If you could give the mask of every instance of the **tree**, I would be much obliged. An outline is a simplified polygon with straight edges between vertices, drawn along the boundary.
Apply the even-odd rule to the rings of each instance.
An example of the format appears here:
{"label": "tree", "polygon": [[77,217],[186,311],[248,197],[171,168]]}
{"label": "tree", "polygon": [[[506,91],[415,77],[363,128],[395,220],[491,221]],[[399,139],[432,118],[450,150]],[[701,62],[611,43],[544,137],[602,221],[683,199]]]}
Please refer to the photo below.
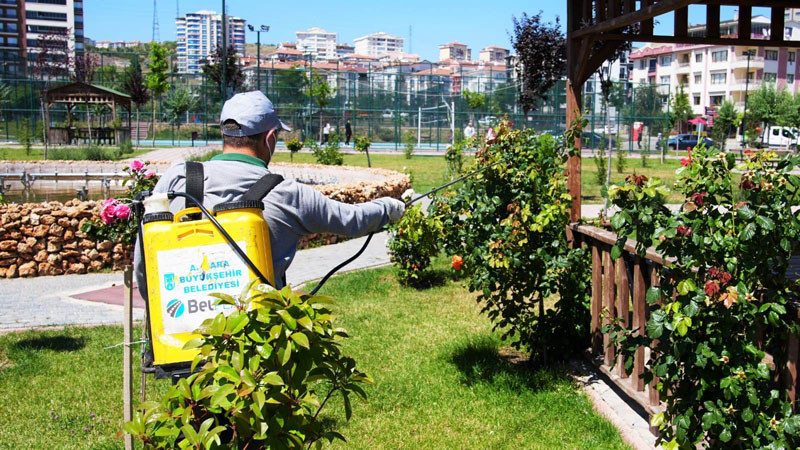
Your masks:
{"label": "tree", "polygon": [[180,133],[181,119],[187,112],[195,108],[197,102],[190,92],[187,88],[177,88],[172,90],[166,101],[171,120],[177,125],[179,140],[181,135]]}
{"label": "tree", "polygon": [[217,87],[222,96],[223,100],[227,99],[230,93],[238,91],[243,87],[245,78],[240,66],[237,64],[237,54],[234,47],[229,46],[227,51],[225,80],[226,86],[222,87],[223,79],[223,56],[222,47],[217,47],[212,53],[207,61],[202,65],[202,71]]}
{"label": "tree", "polygon": [[137,147],[139,144],[139,129],[140,123],[139,118],[140,108],[150,100],[151,96],[146,84],[139,61],[138,55],[132,59],[131,64],[125,72],[122,82],[123,88],[131,97],[131,100],[136,107],[136,127]]}
{"label": "tree", "polygon": [[655,85],[644,83],[634,89],[633,96],[633,118],[638,121],[641,121],[649,126],[665,119],[665,115],[663,109],[660,96]]}
{"label": "tree", "polygon": [[320,109],[319,115],[320,125],[320,141],[322,141],[323,127],[323,111],[333,98],[333,96],[337,89],[330,86],[324,76],[314,71],[311,75],[311,79],[309,82],[309,96],[316,102]]}
{"label": "tree", "polygon": [[512,45],[517,54],[518,60],[516,67],[517,75],[521,82],[519,86],[519,102],[525,113],[535,110],[538,102],[547,98],[547,93],[564,74],[566,65],[566,41],[558,18],[553,22],[543,22],[541,10],[538,14],[529,16],[524,12],[520,18],[512,17],[513,29],[511,36]]}
{"label": "tree", "polygon": [[275,81],[274,87],[277,92],[275,100],[278,104],[287,105],[300,106],[304,104],[306,100],[305,91],[306,91],[307,79],[302,69],[296,68],[274,71]]}
{"label": "tree", "polygon": [[693,118],[694,114],[690,102],[688,94],[686,93],[682,84],[679,84],[676,93],[672,99],[670,113],[670,121],[673,127],[677,127],[679,132],[679,133],[684,131],[684,124],[689,120]]}
{"label": "tree", "polygon": [[464,90],[463,96],[467,105],[472,111],[472,122],[475,122],[475,111],[481,108],[484,108],[487,102],[486,94],[477,92],[472,92],[468,90]]}
{"label": "tree", "polygon": [[[42,124],[47,122],[45,99],[43,93],[50,89],[52,79],[67,76],[71,65],[70,60],[69,43],[71,30],[67,28],[56,31],[49,31],[38,36],[37,43],[38,50],[33,63],[33,76],[43,82],[40,91],[40,109]],[[44,159],[48,160],[48,138],[46,132],[46,127],[42,127],[42,134],[44,146]]]}
{"label": "tree", "polygon": [[147,77],[147,86],[151,93],[153,98],[152,133],[152,143],[155,147],[155,141],[156,131],[155,127],[156,113],[156,101],[169,89],[169,83],[167,79],[168,64],[166,56],[166,48],[157,42],[152,42],[150,56],[150,73]]}
{"label": "tree", "polygon": [[736,111],[734,103],[728,100],[725,100],[720,107],[718,112],[718,116],[714,119],[714,123],[712,129],[712,135],[714,140],[720,144],[720,149],[725,152],[726,144],[726,140],[730,133],[738,127],[741,120],[740,114]]}
{"label": "tree", "polygon": [[[92,84],[94,77],[99,65],[99,59],[96,55],[86,52],[76,57],[74,61],[71,77],[74,81],[90,85]],[[91,131],[92,127],[91,110],[88,100],[88,91],[85,103],[87,124],[89,139],[91,142]],[[98,143],[99,141],[99,133],[98,135]]]}
{"label": "tree", "polygon": [[766,128],[779,123],[786,123],[790,121],[793,100],[789,94],[782,88],[777,90],[774,85],[765,83],[757,90],[750,95],[748,101],[748,122],[755,124],[762,124]]}

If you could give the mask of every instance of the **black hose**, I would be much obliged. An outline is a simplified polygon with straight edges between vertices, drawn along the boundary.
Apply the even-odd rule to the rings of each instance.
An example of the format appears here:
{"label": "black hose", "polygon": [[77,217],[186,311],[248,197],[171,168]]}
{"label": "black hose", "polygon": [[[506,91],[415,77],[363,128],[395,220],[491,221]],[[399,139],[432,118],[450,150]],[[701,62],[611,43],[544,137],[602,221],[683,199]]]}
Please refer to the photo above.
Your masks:
{"label": "black hose", "polygon": [[237,255],[258,277],[262,282],[276,288],[260,271],[233,239],[225,230],[207,209],[203,206],[201,201],[200,201],[190,194],[172,191],[169,191],[166,196],[171,200],[177,197],[183,197],[192,201],[200,208],[203,213],[214,225],[224,237],[232,249]]}

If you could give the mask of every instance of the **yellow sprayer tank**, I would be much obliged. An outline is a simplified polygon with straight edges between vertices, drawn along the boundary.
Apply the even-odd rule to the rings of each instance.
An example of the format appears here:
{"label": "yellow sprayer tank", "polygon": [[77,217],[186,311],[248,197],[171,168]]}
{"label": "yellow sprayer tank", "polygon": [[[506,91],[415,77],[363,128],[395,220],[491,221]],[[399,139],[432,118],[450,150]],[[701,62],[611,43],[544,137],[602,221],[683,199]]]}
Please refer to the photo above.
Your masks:
{"label": "yellow sprayer tank", "polygon": [[[193,333],[206,319],[215,317],[219,312],[233,312],[232,305],[215,305],[216,298],[210,297],[210,293],[224,293],[237,297],[251,280],[257,277],[236,254],[211,221],[205,219],[181,221],[184,216],[201,212],[197,207],[180,210],[174,217],[168,212],[145,214],[143,236],[145,256],[150,324],[155,366],[160,366],[191,362],[198,353],[197,349],[183,350],[184,343],[199,336]],[[273,286],[275,285],[269,231],[261,209],[251,202],[234,202],[216,206],[214,214],[216,219]]]}

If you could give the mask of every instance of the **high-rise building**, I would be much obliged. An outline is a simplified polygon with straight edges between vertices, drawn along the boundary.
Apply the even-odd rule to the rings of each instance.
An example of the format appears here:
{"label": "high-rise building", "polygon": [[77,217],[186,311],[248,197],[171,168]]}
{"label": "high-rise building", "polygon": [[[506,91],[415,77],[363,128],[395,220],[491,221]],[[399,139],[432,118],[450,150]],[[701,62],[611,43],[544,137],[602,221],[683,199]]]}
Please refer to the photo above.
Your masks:
{"label": "high-rise building", "polygon": [[[83,1],[79,0],[24,0],[26,32],[26,45],[28,53],[37,53],[41,50],[40,37],[48,35],[61,35],[66,42],[68,55],[73,59],[84,51],[84,26]],[[7,0],[0,0],[1,5]]]}
{"label": "high-rise building", "polygon": [[[201,10],[176,19],[176,32],[178,63],[178,71],[184,73],[200,73],[203,60],[207,60],[222,44],[222,15],[212,11]],[[243,56],[245,52],[245,35],[246,21],[241,18],[227,15],[226,36],[227,46],[234,49],[237,55]]]}
{"label": "high-rise building", "polygon": [[798,22],[800,22],[800,8],[786,8],[785,13],[785,22],[793,21]]}
{"label": "high-rise building", "polygon": [[479,54],[479,61],[487,63],[496,64],[506,64],[506,59],[510,54],[509,50],[501,47],[495,46],[490,46],[481,50]]}
{"label": "high-rise building", "polygon": [[0,74],[4,77],[11,77],[24,76],[26,67],[26,52],[25,7],[25,0],[20,0],[4,1],[0,0]]}
{"label": "high-rise building", "polygon": [[439,46],[439,61],[472,61],[471,50],[466,45],[458,42],[452,42]]}
{"label": "high-rise building", "polygon": [[404,49],[404,39],[401,37],[396,37],[384,32],[378,32],[357,38],[354,41],[356,54],[374,57],[381,57],[391,53],[402,53]]}
{"label": "high-rise building", "polygon": [[337,33],[333,32],[329,32],[319,27],[313,27],[306,30],[296,32],[296,38],[297,50],[305,54],[309,54],[316,58],[330,60],[337,58]]}
{"label": "high-rise building", "polygon": [[336,43],[336,51],[337,59],[341,59],[351,55],[355,54],[355,47],[351,45],[344,43]]}

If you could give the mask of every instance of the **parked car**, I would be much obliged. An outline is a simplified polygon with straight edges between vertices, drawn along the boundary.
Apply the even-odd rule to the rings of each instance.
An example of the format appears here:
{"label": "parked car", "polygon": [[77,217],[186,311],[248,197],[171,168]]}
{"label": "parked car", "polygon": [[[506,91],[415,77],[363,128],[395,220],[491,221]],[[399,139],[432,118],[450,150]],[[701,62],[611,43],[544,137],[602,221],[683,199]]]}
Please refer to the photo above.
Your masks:
{"label": "parked car", "polygon": [[670,136],[668,139],[668,147],[672,150],[677,150],[679,149],[684,150],[696,147],[702,143],[705,143],[706,147],[710,147],[714,145],[714,143],[712,139],[705,137],[701,137],[698,141],[698,136],[694,134],[680,134],[678,135]]}
{"label": "parked car", "polygon": [[478,120],[478,122],[481,126],[488,127],[493,125],[498,121],[497,117],[493,116],[485,116]]}
{"label": "parked car", "polygon": [[[607,149],[609,141],[608,137],[597,133],[584,131],[581,135],[581,145],[583,149]],[[564,139],[564,130],[560,130],[552,135],[557,139],[557,142],[562,143]],[[612,138],[611,141],[612,148],[616,150],[617,143],[616,139]]]}

